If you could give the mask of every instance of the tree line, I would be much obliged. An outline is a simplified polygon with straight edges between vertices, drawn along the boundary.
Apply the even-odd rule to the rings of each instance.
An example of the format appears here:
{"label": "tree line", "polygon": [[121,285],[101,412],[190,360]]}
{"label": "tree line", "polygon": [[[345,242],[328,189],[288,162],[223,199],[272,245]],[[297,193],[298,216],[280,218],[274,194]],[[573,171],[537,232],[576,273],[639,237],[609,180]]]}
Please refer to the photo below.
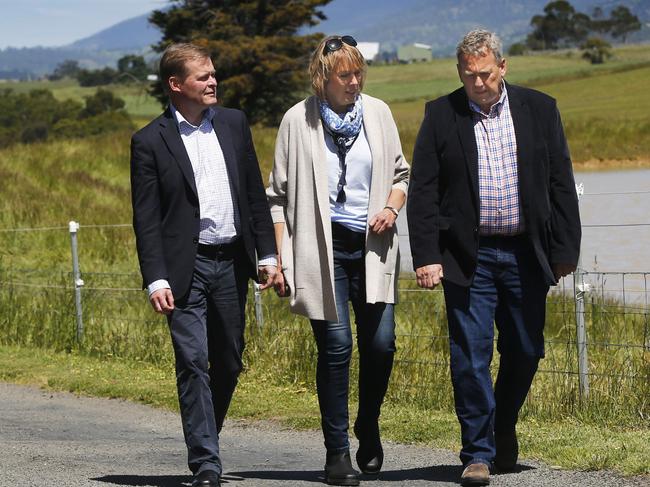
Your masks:
{"label": "tree line", "polygon": [[95,94],[85,97],[84,103],[70,99],[61,101],[57,100],[51,91],[46,89],[33,90],[27,93],[15,93],[10,89],[0,90],[0,149],[18,143],[32,143],[55,139],[64,139],[85,137],[122,129],[133,129],[133,125],[129,116],[124,109],[125,102],[106,89],[98,89]]}
{"label": "tree line", "polygon": [[155,68],[147,64],[143,56],[137,55],[126,55],[118,60],[116,69],[110,67],[94,70],[82,69],[77,60],[66,60],[59,64],[55,69],[47,78],[52,81],[68,78],[76,79],[80,85],[85,87],[98,86],[120,83],[145,82],[150,73],[155,72]]}
{"label": "tree line", "polygon": [[630,33],[640,30],[642,26],[639,18],[630,11],[626,6],[620,5],[612,8],[607,18],[604,10],[600,7],[594,8],[592,16],[579,12],[566,0],[556,0],[548,3],[543,9],[544,15],[534,15],[530,22],[533,30],[526,38],[524,42],[513,44],[509,50],[509,54],[521,54],[528,50],[553,50],[563,48],[582,48],[584,57],[594,63],[602,63],[610,55],[609,50],[611,46],[607,39],[616,40],[625,43]]}

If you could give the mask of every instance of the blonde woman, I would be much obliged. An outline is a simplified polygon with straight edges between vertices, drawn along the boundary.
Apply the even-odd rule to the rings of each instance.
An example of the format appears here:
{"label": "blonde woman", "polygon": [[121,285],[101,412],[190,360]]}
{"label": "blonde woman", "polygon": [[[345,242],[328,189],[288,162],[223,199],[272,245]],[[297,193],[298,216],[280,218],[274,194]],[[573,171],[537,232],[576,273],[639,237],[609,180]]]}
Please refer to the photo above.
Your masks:
{"label": "blonde woman", "polygon": [[377,475],[382,467],[383,455],[378,422],[392,367],[395,344],[394,305],[396,301],[399,263],[398,240],[395,221],[404,203],[408,184],[409,166],[404,158],[396,126],[388,106],[378,99],[361,94],[366,74],[366,64],[352,36],[331,36],[324,39],[313,54],[309,68],[314,94],[289,109],[281,123],[276,143],[274,165],[267,194],[271,208],[282,271],[274,286],[279,295],[290,295],[291,311],[309,317],[318,349],[317,387],[326,451],[325,478],[330,485],[359,485],[359,474],[351,465],[348,432],[348,401],[349,367],[353,344],[349,304],[354,308],[359,356],[359,407],[354,429],[360,445],[356,455],[357,464],[363,473]]}

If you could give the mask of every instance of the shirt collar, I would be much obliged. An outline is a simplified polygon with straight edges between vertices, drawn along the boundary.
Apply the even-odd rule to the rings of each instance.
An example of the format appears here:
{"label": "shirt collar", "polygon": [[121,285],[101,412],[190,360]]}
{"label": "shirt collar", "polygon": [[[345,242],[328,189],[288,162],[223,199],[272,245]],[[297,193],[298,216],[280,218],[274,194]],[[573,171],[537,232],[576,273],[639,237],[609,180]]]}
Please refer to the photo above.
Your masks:
{"label": "shirt collar", "polygon": [[507,91],[505,81],[502,81],[501,90],[501,94],[499,100],[491,106],[488,113],[483,112],[479,105],[469,99],[469,105],[472,111],[480,115],[489,117],[492,116],[500,115],[501,112],[507,100]]}
{"label": "shirt collar", "polygon": [[176,109],[174,105],[170,103],[170,109],[178,127],[180,128],[184,126],[195,130],[207,122],[211,123],[215,115],[215,111],[212,107],[208,107],[203,113],[203,117],[201,122],[199,126],[197,126],[188,121],[181,113],[181,112]]}

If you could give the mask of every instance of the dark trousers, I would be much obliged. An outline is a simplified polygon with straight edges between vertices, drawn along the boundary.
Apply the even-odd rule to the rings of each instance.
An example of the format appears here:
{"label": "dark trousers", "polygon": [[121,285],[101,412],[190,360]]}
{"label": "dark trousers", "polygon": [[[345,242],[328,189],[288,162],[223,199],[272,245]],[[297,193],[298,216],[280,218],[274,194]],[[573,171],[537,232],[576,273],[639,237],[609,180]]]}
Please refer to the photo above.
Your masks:
{"label": "dark trousers", "polygon": [[310,320],[318,350],[317,375],[317,389],[326,450],[332,453],[344,451],[349,448],[348,428],[349,424],[348,404],[349,368],[353,344],[348,301],[352,303],[357,327],[357,340],[360,360],[359,381],[359,406],[357,420],[361,426],[377,424],[392,368],[395,345],[394,305],[385,303],[367,304],[365,293],[364,234],[351,231],[338,224],[333,224],[334,273],[336,306],[339,320],[335,322],[319,320]]}
{"label": "dark trousers", "polygon": [[183,430],[188,451],[188,467],[195,474],[206,470],[213,470],[220,474],[222,470],[218,439],[242,366],[242,355],[244,347],[245,309],[248,276],[241,264],[244,258],[238,244],[233,244],[206,256],[197,254],[190,292],[187,298],[175,303],[175,309],[168,319],[175,353],[177,385]]}
{"label": "dark trousers", "polygon": [[[494,431],[514,431],[520,409],[526,398],[540,359],[544,354],[543,332],[545,317],[545,305],[548,287],[531,245],[525,236],[511,237],[480,237],[477,269],[472,285],[466,288],[443,280],[450,339],[450,364],[457,416],[461,425],[462,445],[460,457],[464,465],[477,462],[491,464],[495,455]],[[494,322],[499,332],[496,350],[500,352],[500,365],[494,389],[489,369],[493,354]]]}

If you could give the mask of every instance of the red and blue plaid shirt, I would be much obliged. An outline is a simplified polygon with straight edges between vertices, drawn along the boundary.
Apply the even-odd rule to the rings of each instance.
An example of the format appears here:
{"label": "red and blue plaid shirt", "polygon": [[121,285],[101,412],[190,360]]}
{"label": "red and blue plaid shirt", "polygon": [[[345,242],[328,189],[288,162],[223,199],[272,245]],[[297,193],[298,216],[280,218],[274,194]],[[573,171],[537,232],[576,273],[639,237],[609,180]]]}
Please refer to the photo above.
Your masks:
{"label": "red and blue plaid shirt", "polygon": [[479,106],[470,100],[470,107],[473,113],[474,129],[478,152],[480,211],[480,226],[479,231],[481,235],[515,235],[523,232],[524,224],[521,213],[518,187],[517,146],[514,127],[509,107],[507,92],[504,83],[499,101],[492,106],[488,114],[482,112]]}

